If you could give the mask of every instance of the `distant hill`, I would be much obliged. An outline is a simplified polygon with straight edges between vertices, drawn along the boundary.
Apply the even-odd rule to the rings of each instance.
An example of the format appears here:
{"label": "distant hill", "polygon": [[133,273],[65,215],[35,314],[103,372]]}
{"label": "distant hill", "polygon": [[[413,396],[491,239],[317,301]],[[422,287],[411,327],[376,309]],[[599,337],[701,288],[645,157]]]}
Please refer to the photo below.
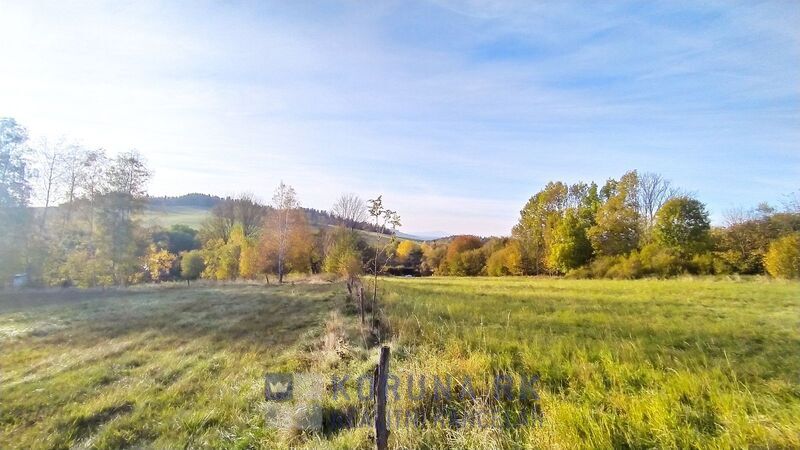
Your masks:
{"label": "distant hill", "polygon": [[[227,199],[212,195],[197,193],[192,193],[180,196],[148,197],[144,216],[145,223],[156,224],[167,227],[177,224],[187,225],[198,230],[209,215],[213,207]],[[326,211],[302,207],[300,209],[304,211],[310,225],[317,227],[324,227],[338,225],[339,220]],[[355,228],[368,233],[375,239],[378,235],[374,225],[365,222],[357,223]],[[266,205],[267,209],[272,208]]]}
{"label": "distant hill", "polygon": [[[142,219],[146,225],[156,225],[169,228],[174,225],[185,225],[198,230],[211,213],[212,208],[227,199],[219,196],[199,193],[191,193],[179,196],[147,197]],[[335,226],[340,224],[339,220],[327,211],[312,208],[300,207],[305,213],[310,226],[321,228]],[[448,241],[452,236],[445,237],[442,232],[418,233],[413,234],[397,232],[398,238],[421,242]],[[369,242],[374,243],[383,236],[388,236],[390,233],[379,234],[374,225],[366,222],[361,222],[354,227],[362,232]],[[39,207],[31,207],[35,214],[40,214],[43,208]],[[66,206],[62,204],[56,207],[53,213],[57,214],[59,210]],[[264,209],[271,209],[269,205]]]}

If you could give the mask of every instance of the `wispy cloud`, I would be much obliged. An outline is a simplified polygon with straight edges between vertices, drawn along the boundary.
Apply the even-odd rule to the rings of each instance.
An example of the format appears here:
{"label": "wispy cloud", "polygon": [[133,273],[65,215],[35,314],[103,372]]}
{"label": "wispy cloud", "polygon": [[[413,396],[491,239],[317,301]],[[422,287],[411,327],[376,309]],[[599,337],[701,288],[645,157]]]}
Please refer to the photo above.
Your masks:
{"label": "wispy cloud", "polygon": [[280,178],[296,186],[306,205],[325,209],[340,191],[358,191],[367,197],[383,191],[394,200],[408,228],[486,234],[508,233],[525,199],[549,180],[605,179],[631,168],[659,171],[697,192],[715,212],[733,205],[781,199],[782,189],[800,180],[800,33],[800,6],[794,2],[686,3],[488,2],[250,3],[208,1],[111,3],[5,2],[0,7],[0,41],[5,43],[0,69],[0,115],[13,115],[38,134],[65,134],[114,149],[140,148],[156,171],[152,189],[156,193],[253,191],[265,199]]}

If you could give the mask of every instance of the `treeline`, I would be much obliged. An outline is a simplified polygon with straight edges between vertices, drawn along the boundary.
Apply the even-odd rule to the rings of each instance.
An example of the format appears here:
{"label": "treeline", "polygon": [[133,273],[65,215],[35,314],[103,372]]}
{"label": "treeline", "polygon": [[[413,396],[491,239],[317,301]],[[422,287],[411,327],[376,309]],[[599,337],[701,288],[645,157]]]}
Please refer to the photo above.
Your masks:
{"label": "treeline", "polygon": [[[87,287],[201,278],[217,280],[256,279],[281,282],[287,273],[336,273],[347,279],[349,289],[359,285],[361,274],[472,276],[547,275],[605,278],[667,277],[683,274],[763,274],[787,278],[800,278],[800,197],[793,198],[779,211],[767,205],[730,214],[725,227],[711,227],[705,205],[658,175],[628,172],[619,179],[608,179],[604,184],[551,182],[528,200],[510,237],[492,238],[461,236],[429,242],[394,239],[400,221],[396,213],[384,207],[380,196],[366,202],[354,194],[342,194],[329,211],[302,208],[293,188],[280,182],[269,204],[262,204],[250,195],[222,198],[195,193],[180,199],[147,197],[147,184],[152,174],[136,150],[109,156],[105,150],[43,141],[32,145],[24,128],[11,119],[0,119],[0,276],[5,285],[15,274],[24,274],[34,285]],[[164,207],[213,204],[209,217],[198,231],[181,225],[167,229],[142,224],[142,213],[147,203]],[[30,208],[32,197],[43,207]]]}
{"label": "treeline", "polygon": [[[147,184],[151,174],[137,151],[123,152],[111,158],[103,149],[87,149],[80,146],[43,141],[35,146],[29,145],[27,131],[12,119],[0,119],[0,252],[3,256],[0,271],[4,280],[22,271],[34,283],[53,285],[74,284],[82,286],[125,284],[144,280],[140,258],[148,251],[148,242],[157,237],[140,226],[137,217],[142,208]],[[43,208],[33,209],[28,207],[33,195],[43,204]],[[60,200],[65,202],[60,208],[53,207]]]}
{"label": "treeline", "polygon": [[761,274],[766,272],[776,277],[800,278],[800,195],[788,200],[781,212],[763,203],[751,211],[730,212],[725,227],[712,227],[704,204],[656,174],[631,171],[617,179],[609,179],[600,187],[595,183],[575,183],[552,182],[528,200],[510,238],[481,239],[474,236],[458,236],[448,242],[418,246],[410,253],[420,272],[442,275],[563,275],[580,278],[636,278],[648,276],[666,277],[684,274]]}
{"label": "treeline", "polygon": [[[277,283],[288,273],[316,273],[325,271],[356,276],[362,272],[383,271],[389,257],[387,250],[399,221],[395,213],[383,208],[380,197],[367,203],[354,194],[343,194],[329,212],[301,207],[293,188],[280,182],[270,204],[262,204],[249,194],[227,199],[194,193],[180,199],[147,197],[147,185],[152,173],[136,150],[110,156],[104,149],[91,149],[63,142],[29,143],[27,130],[12,119],[0,119],[0,275],[5,285],[14,275],[23,274],[32,285],[90,287],[201,278],[218,280],[269,279],[274,273]],[[209,217],[198,231],[180,224],[166,229],[159,226],[145,226],[140,218],[147,204],[158,207],[213,205]],[[43,206],[30,208],[33,199]],[[362,230],[376,231],[370,236]]]}

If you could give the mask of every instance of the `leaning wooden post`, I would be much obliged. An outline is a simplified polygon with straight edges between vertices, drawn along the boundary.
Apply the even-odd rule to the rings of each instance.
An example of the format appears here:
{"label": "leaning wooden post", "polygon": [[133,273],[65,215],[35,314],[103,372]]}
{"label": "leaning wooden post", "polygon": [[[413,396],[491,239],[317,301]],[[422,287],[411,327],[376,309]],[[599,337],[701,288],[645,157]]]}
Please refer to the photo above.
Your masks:
{"label": "leaning wooden post", "polygon": [[386,416],[387,410],[386,406],[387,402],[387,388],[390,348],[384,345],[381,349],[379,362],[375,369],[373,380],[374,384],[375,416],[376,450],[388,450],[388,434],[387,421]]}

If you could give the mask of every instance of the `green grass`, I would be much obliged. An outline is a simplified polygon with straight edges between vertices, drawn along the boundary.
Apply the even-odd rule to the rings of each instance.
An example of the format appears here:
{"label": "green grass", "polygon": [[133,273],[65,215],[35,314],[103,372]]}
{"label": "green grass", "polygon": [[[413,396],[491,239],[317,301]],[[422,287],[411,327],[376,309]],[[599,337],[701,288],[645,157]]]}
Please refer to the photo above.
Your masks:
{"label": "green grass", "polygon": [[[480,380],[497,372],[537,373],[541,423],[524,426],[464,427],[433,425],[392,430],[391,445],[403,448],[800,448],[800,284],[783,282],[698,279],[619,281],[534,279],[393,278],[383,281],[383,308],[391,325],[392,371],[398,374],[448,374]],[[355,315],[331,313],[346,309],[341,283],[273,286],[198,283],[190,288],[180,285],[144,286],[121,290],[0,293],[0,448],[272,448],[296,445],[308,448],[372,448],[367,428],[326,429],[323,434],[293,438],[265,424],[262,375],[269,371],[304,371],[358,375],[369,373],[376,351],[362,348]],[[389,405],[419,412],[454,411],[460,414],[492,410],[520,412],[526,404],[468,401],[436,402],[429,388],[421,400],[403,398]],[[365,406],[354,399],[325,400],[326,416]],[[477,381],[475,388],[483,399],[490,386]]]}
{"label": "green grass", "polygon": [[[540,426],[480,432],[480,442],[503,442],[503,447],[616,448],[800,448],[800,284],[779,282],[694,280],[642,281],[559,280],[514,278],[496,279],[428,279],[392,279],[387,284],[388,306],[396,346],[409,356],[400,364],[431,372],[475,376],[502,371],[538,374],[542,422]],[[442,447],[448,430],[435,430],[427,435],[405,435],[409,447]]]}
{"label": "green grass", "polygon": [[210,208],[172,206],[167,208],[150,208],[144,211],[142,219],[145,224],[150,225],[157,225],[168,228],[174,225],[185,225],[195,229],[199,230],[203,223],[210,215]]}
{"label": "green grass", "polygon": [[236,285],[186,288],[179,285],[168,288],[147,287],[118,292],[91,292],[86,300],[82,295],[21,294],[0,296],[0,357],[1,375],[0,448],[141,447],[166,448],[202,447],[271,447],[276,440],[275,432],[265,427],[263,416],[263,374],[267,371],[300,370],[300,364],[293,354],[317,332],[337,300],[331,285],[306,285],[301,288]]}

